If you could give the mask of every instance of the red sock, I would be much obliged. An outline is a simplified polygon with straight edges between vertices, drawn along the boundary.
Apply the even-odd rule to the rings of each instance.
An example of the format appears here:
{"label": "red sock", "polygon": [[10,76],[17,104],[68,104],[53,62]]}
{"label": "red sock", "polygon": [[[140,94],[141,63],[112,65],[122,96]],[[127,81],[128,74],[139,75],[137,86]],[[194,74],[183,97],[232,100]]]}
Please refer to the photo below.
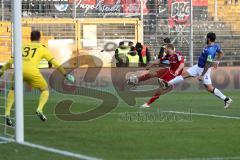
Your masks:
{"label": "red sock", "polygon": [[141,75],[143,76],[138,77],[138,81],[141,82],[141,81],[145,81],[151,78],[150,74],[146,73],[148,74]]}
{"label": "red sock", "polygon": [[155,101],[159,98],[161,94],[160,93],[156,93],[147,103],[149,105]]}

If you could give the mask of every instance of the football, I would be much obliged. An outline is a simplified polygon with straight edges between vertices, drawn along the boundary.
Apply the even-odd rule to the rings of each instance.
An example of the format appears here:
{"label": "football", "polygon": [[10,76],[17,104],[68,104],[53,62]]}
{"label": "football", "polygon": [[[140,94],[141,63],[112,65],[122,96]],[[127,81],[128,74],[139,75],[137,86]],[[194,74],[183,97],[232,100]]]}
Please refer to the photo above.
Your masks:
{"label": "football", "polygon": [[138,78],[136,74],[131,74],[128,79],[129,82],[136,85],[137,83],[138,85]]}

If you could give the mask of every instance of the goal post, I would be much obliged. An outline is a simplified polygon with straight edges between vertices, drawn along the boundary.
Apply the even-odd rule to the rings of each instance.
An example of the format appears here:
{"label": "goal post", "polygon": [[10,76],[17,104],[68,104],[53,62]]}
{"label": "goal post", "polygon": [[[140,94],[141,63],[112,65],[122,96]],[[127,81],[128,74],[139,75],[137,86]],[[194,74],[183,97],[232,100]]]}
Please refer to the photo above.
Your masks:
{"label": "goal post", "polygon": [[14,79],[15,99],[15,114],[16,118],[15,139],[17,143],[24,143],[24,125],[23,106],[23,84],[22,65],[22,30],[21,19],[22,11],[21,13],[22,4],[22,0],[15,0],[13,1],[12,2],[12,16],[13,28],[12,26],[13,32],[13,44],[14,66]]}

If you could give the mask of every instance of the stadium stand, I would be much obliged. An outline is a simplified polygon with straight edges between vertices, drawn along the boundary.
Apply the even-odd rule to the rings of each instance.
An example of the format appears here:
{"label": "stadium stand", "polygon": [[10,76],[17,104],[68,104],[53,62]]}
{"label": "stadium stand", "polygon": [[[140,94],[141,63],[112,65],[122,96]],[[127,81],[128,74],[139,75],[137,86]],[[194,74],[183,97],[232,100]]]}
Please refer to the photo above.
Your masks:
{"label": "stadium stand", "polygon": [[[195,63],[197,57],[200,53],[205,43],[205,36],[207,32],[212,31],[216,33],[218,37],[217,40],[221,45],[225,54],[222,65],[229,66],[240,64],[239,60],[240,58],[239,54],[240,46],[240,5],[226,5],[224,0],[218,0],[217,9],[218,7],[217,18],[219,20],[214,20],[215,11],[214,4],[214,0],[202,0],[203,5],[194,5],[193,10],[193,26],[194,58]],[[169,19],[172,15],[169,11],[169,4],[166,4],[167,1],[159,0],[147,0],[144,9],[149,10],[144,15],[144,43],[150,47],[152,55],[157,54],[161,45],[162,39],[169,36],[173,42],[177,47],[186,56],[186,60],[188,61],[189,45],[189,25],[181,26],[183,28],[172,27]],[[39,2],[37,4],[29,5],[27,1],[23,3],[23,17],[43,17],[45,18],[50,17],[57,17],[72,18],[72,11],[67,10],[63,12],[58,11],[48,2]],[[140,18],[140,14],[124,12],[124,8],[113,14],[106,13],[108,14],[101,13],[91,10],[87,12],[83,12],[83,9],[77,11],[76,16],[78,18]],[[66,26],[55,28],[65,37],[67,37],[68,33],[75,29],[70,26],[64,25]],[[10,49],[8,44],[10,40],[6,40],[2,35],[0,39],[1,49],[4,52]],[[10,6],[6,1],[4,12],[4,19],[8,21],[11,13]],[[50,31],[47,23],[40,28],[46,28],[43,32],[46,36],[50,36],[54,37],[56,35],[46,35],[46,33],[55,33]],[[1,26],[1,34],[6,33],[3,26]],[[7,48],[3,47],[7,44]],[[176,16],[182,16],[181,14]],[[187,0],[182,1],[187,2]],[[182,14],[187,14],[183,12]],[[130,30],[126,32],[131,32]]]}
{"label": "stadium stand", "polygon": [[[240,56],[239,57],[240,43],[240,9],[240,5],[226,5],[223,0],[218,0],[218,20],[214,22],[214,0],[208,0],[208,6],[200,7],[193,7],[193,28],[194,60],[195,63],[199,54],[200,54],[205,43],[205,36],[207,32],[212,31],[216,33],[218,37],[216,41],[222,45],[220,46],[224,49],[225,56],[221,65],[227,66],[238,65],[240,64],[239,62]],[[163,38],[170,35],[171,40],[174,40],[176,37],[176,33],[173,35],[169,29],[168,16],[157,16],[154,20],[151,18],[145,17],[144,22],[144,42],[150,46],[152,52],[158,52],[160,48],[159,42],[160,44]],[[190,31],[186,29],[181,37],[178,37],[174,43],[177,47],[186,57],[188,60],[189,46],[187,40]],[[151,29],[155,29],[155,34],[152,33]],[[151,27],[153,26],[158,26],[155,28]],[[183,40],[184,37],[186,40]]]}

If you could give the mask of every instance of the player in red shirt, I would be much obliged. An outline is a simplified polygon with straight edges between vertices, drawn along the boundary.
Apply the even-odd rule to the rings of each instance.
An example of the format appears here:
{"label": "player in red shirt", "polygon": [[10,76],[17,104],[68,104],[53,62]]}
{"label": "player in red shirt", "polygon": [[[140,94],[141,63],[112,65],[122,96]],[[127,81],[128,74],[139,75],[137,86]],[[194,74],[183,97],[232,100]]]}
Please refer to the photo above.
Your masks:
{"label": "player in red shirt", "polygon": [[[159,65],[161,63],[166,64],[166,63],[170,65],[170,68],[160,69],[158,71],[154,72],[149,71],[148,73],[143,75],[139,77],[137,77],[137,83],[147,80],[151,78],[155,78],[156,77],[163,80],[167,82],[171,80],[182,73],[184,66],[184,58],[180,52],[176,52],[173,45],[171,44],[167,44],[166,49],[166,55],[161,58],[157,60],[153,63],[146,67],[149,69],[153,66],[155,65]],[[151,99],[140,107],[142,108],[146,108],[150,107],[150,104],[157,100],[160,96],[172,90],[172,88],[165,89],[161,87],[160,87]]]}

